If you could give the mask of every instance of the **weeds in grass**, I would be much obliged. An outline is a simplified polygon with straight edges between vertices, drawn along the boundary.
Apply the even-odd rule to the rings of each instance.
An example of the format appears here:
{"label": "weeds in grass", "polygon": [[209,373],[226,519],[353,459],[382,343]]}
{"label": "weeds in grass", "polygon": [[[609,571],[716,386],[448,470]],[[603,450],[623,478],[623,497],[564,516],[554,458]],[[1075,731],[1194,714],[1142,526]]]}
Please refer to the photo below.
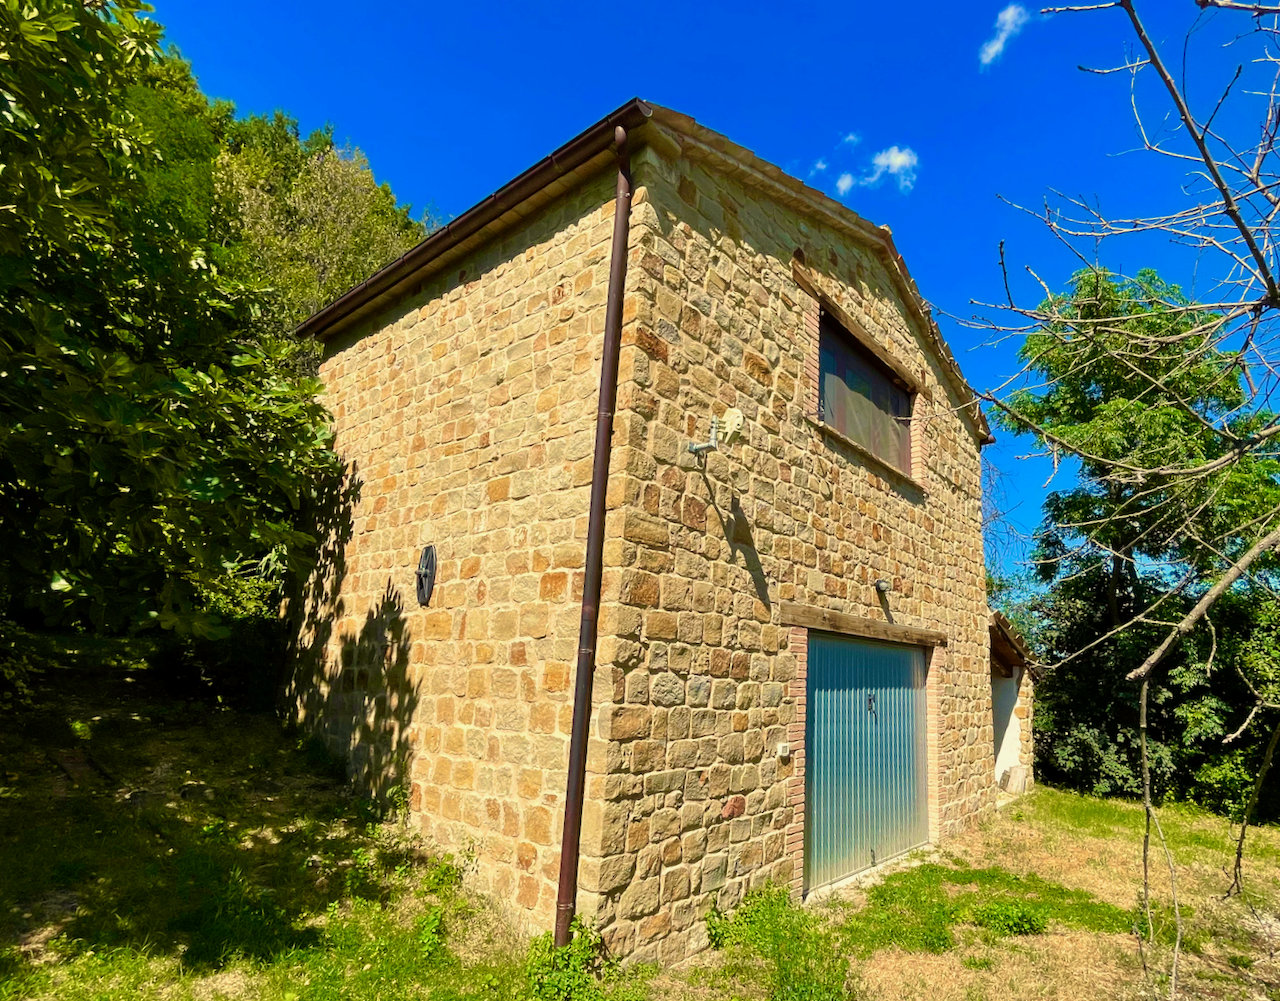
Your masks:
{"label": "weeds in grass", "polygon": [[415,924],[420,950],[423,958],[429,960],[438,955],[444,943],[444,932],[443,927],[444,915],[443,908],[437,905],[431,907],[422,915],[418,918]]}
{"label": "weeds in grass", "polygon": [[767,886],[749,892],[731,918],[713,910],[707,920],[708,938],[713,947],[720,949],[736,949],[763,962],[769,1001],[845,1001],[856,997],[857,992],[849,983],[849,965],[835,937],[816,913],[795,907],[787,887]]}
{"label": "weeds in grass", "polygon": [[426,859],[418,876],[418,885],[422,892],[444,897],[452,895],[461,885],[463,877],[462,868],[456,863],[452,854],[444,854]]}
{"label": "weeds in grass", "polygon": [[657,970],[651,966],[634,965],[624,969],[607,954],[601,935],[576,917],[572,923],[570,944],[556,950],[551,933],[542,934],[530,943],[524,965],[524,991],[518,1001],[645,1001],[648,995],[647,984]]}
{"label": "weeds in grass", "polygon": [[226,873],[225,880],[216,891],[205,896],[199,905],[178,917],[173,924],[175,930],[186,933],[189,943],[182,956],[183,964],[195,968],[221,967],[236,957],[268,958],[288,949],[311,943],[316,937],[314,930],[296,927],[288,913],[273,900],[270,890],[249,879],[241,868],[236,866]]}
{"label": "weeds in grass", "polygon": [[600,934],[576,918],[573,922],[570,943],[562,948],[556,948],[550,932],[539,936],[530,945],[526,962],[526,973],[530,998],[534,1001],[605,1001],[604,980],[615,971],[606,958]]}
{"label": "weeds in grass", "polygon": [[353,850],[344,871],[344,889],[347,896],[374,900],[380,898],[382,887],[381,877],[382,873],[374,846],[362,846]]}
{"label": "weeds in grass", "polygon": [[0,949],[0,1001],[11,1001],[22,996],[29,977],[26,964],[17,949]]}
{"label": "weeds in grass", "polygon": [[403,824],[408,822],[409,787],[402,783],[392,788],[388,795],[388,804],[395,818]]}
{"label": "weeds in grass", "polygon": [[1041,934],[1046,930],[1047,920],[1042,910],[1019,900],[995,900],[978,905],[973,909],[972,916],[973,923],[989,930],[1000,936],[1015,936]]}
{"label": "weeds in grass", "polygon": [[376,997],[382,1001],[404,1001],[421,998],[430,991],[432,997],[514,999],[519,991],[518,966],[465,968],[447,947],[449,917],[446,907],[433,906],[411,919],[402,909],[359,898],[337,907],[326,922],[323,941],[313,948],[282,956],[265,971],[266,987],[263,996],[275,999],[292,992],[296,1001],[351,1001]]}

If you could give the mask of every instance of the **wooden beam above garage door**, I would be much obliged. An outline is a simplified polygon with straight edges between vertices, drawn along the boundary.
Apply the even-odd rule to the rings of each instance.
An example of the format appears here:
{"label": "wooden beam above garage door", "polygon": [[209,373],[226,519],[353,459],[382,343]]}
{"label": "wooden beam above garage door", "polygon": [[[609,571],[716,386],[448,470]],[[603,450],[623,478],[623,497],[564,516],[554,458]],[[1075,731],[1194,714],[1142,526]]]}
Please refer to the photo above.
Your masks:
{"label": "wooden beam above garage door", "polygon": [[895,624],[792,602],[782,601],[780,605],[780,625],[797,626],[853,636],[923,646],[946,646],[949,640],[945,632]]}

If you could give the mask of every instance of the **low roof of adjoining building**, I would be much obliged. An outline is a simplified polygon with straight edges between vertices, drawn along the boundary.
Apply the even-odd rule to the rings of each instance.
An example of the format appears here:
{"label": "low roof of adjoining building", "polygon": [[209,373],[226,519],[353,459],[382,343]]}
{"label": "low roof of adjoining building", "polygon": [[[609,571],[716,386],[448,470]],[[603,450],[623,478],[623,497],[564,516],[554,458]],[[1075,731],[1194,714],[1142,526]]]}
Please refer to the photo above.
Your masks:
{"label": "low roof of adjoining building", "polygon": [[1014,677],[1018,671],[1029,670],[1035,675],[1037,667],[1033,653],[1012,624],[1001,612],[991,610],[989,627],[991,650],[991,660],[993,671],[1005,677]]}
{"label": "low roof of adjoining building", "polygon": [[625,128],[632,148],[647,144],[702,163],[711,170],[730,175],[746,186],[762,190],[798,212],[831,226],[872,252],[883,264],[924,341],[938,359],[967,424],[981,445],[995,440],[980,407],[897,250],[888,227],[874,225],[840,203],[687,116],[636,97],[608,115],[429,236],[411,250],[312,315],[296,329],[299,335],[328,340],[403,297],[418,293],[427,278],[512,227],[556,197],[608,166],[614,159],[615,129]]}

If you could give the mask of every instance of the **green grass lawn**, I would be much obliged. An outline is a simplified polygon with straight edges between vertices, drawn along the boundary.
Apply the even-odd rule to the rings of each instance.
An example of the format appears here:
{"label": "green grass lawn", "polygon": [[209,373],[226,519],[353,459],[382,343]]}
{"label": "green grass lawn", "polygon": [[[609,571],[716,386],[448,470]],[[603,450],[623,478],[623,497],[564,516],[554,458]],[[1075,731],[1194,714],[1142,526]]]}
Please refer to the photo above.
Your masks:
{"label": "green grass lawn", "polygon": [[151,691],[144,669],[123,672],[120,685],[83,691],[68,673],[59,702],[0,722],[0,999],[214,998],[325,999],[518,997],[524,985],[523,943],[507,930],[489,907],[462,891],[466,861],[430,852],[404,829],[347,795],[340,769],[317,745],[284,731],[274,718],[168,699]]}
{"label": "green grass lawn", "polygon": [[[573,962],[555,961],[505,924],[497,907],[467,890],[468,859],[439,854],[396,821],[348,795],[338,762],[272,718],[166,696],[142,666],[123,664],[110,676],[70,671],[53,685],[58,701],[0,719],[0,1000],[153,998],[167,1001],[470,998],[552,1001],[849,1001],[853,999],[1139,998],[1149,996],[1134,933],[1146,925],[1139,905],[1141,808],[1041,788],[912,864],[802,909],[766,887],[733,913],[708,918],[715,948],[679,972],[601,966],[584,943]],[[1280,998],[1280,832],[1270,827],[1251,833],[1245,896],[1224,900],[1233,828],[1220,817],[1175,805],[1161,811],[1177,869],[1185,927],[1184,996],[1220,999]],[[1156,856],[1154,937],[1144,951],[1156,987],[1168,965],[1173,923],[1163,856]]]}

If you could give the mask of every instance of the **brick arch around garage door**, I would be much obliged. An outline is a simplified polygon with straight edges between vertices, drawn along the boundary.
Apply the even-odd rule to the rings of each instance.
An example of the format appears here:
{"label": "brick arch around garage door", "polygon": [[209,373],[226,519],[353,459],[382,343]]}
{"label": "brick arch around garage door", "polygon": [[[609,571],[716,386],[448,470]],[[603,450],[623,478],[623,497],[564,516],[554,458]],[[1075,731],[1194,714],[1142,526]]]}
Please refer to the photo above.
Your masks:
{"label": "brick arch around garage door", "polygon": [[807,810],[804,845],[804,887],[805,893],[837,881],[929,842],[926,687],[926,653],[925,648],[813,631],[808,634],[805,753]]}
{"label": "brick arch around garage door", "polygon": [[799,897],[826,888],[912,849],[937,840],[940,824],[938,813],[938,688],[945,670],[947,637],[940,632],[874,623],[851,616],[826,614],[821,622],[804,613],[783,611],[790,619],[790,648],[797,653],[797,673],[791,685],[797,711],[787,733],[794,764],[788,792],[794,815],[787,832],[787,852],[794,860],[792,888]]}

